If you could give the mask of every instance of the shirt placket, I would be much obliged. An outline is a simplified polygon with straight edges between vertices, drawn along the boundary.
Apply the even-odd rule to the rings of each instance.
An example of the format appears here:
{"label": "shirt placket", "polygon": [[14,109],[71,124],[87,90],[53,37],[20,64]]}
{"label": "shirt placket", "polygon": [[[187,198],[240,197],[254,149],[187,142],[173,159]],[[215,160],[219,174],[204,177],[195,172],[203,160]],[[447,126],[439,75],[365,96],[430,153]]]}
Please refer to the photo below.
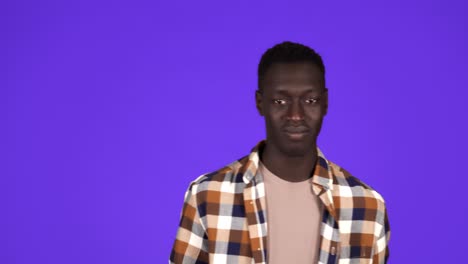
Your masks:
{"label": "shirt placket", "polygon": [[[339,229],[334,227],[330,238],[327,238],[325,233],[326,227],[330,222],[338,224],[337,217],[333,201],[332,191],[326,186],[318,185],[313,183],[313,189],[316,194],[324,206],[324,210],[328,210],[327,219],[322,219],[322,226],[321,230],[323,230],[321,234],[321,242],[320,249],[328,249],[327,251],[328,255],[327,260],[327,264],[335,264],[339,262],[339,257],[340,247],[339,238],[336,242],[331,238],[335,237],[339,237]],[[327,242],[327,240],[330,242],[327,248]]]}
{"label": "shirt placket", "polygon": [[[262,230],[262,226],[258,219],[262,218],[266,221],[264,212],[262,205],[261,199],[265,199],[265,197],[259,197],[257,188],[254,180],[253,180],[247,184],[244,190],[244,204],[246,211],[246,216],[248,229],[250,240],[250,245],[252,253],[255,263],[266,263],[266,249],[265,245],[266,231]],[[266,222],[264,224],[266,228]]]}

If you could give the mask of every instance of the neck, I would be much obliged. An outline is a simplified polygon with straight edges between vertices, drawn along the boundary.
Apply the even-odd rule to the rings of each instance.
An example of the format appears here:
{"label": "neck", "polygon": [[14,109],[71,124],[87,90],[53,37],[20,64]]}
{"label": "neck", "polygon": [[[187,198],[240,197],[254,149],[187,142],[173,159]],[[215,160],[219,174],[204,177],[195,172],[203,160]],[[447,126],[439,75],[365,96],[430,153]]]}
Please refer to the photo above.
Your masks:
{"label": "neck", "polygon": [[261,153],[260,158],[263,164],[274,174],[284,180],[292,182],[296,182],[305,181],[313,175],[317,158],[317,151],[316,144],[309,149],[311,150],[305,153],[301,156],[289,156],[282,152],[275,146],[267,143]]}

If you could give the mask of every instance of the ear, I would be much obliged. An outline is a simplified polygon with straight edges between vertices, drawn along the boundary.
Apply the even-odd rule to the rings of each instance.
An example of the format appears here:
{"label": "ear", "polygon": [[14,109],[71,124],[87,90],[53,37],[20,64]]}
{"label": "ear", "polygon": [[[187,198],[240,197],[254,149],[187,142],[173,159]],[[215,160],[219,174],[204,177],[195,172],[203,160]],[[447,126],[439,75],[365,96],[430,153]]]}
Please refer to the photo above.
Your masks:
{"label": "ear", "polygon": [[325,88],[325,90],[323,94],[323,102],[324,112],[323,116],[325,116],[327,114],[328,110],[328,88]]}
{"label": "ear", "polygon": [[256,89],[255,95],[256,107],[258,111],[261,116],[264,116],[263,109],[263,96],[261,91],[257,90]]}

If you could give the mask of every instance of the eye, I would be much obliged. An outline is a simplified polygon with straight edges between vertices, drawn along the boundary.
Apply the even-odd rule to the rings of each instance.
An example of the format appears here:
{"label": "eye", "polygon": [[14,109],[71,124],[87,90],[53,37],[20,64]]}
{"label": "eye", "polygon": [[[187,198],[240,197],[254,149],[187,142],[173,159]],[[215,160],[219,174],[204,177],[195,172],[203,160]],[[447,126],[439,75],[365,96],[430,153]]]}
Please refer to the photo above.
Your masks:
{"label": "eye", "polygon": [[304,101],[308,104],[314,104],[318,103],[319,99],[317,98],[311,98],[307,99]]}
{"label": "eye", "polygon": [[284,105],[286,104],[286,100],[282,99],[274,99],[273,101],[275,104]]}

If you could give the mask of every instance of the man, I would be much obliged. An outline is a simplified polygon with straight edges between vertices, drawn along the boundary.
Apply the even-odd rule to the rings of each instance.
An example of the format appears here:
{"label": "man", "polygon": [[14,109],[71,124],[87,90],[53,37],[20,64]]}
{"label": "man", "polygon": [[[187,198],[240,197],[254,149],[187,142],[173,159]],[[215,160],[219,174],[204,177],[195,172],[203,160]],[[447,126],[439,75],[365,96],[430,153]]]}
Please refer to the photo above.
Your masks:
{"label": "man", "polygon": [[325,68],[320,55],[308,47],[297,43],[285,42],[271,48],[262,56],[258,70],[258,89],[255,94],[257,111],[266,120],[266,140],[259,142],[250,154],[214,172],[203,175],[191,183],[186,194],[180,225],[170,258],[170,263],[295,263],[386,263],[389,255],[388,245],[390,234],[389,224],[384,200],[380,194],[342,168],[326,159],[316,145],[322,122],[328,108],[328,91],[325,85]]}

